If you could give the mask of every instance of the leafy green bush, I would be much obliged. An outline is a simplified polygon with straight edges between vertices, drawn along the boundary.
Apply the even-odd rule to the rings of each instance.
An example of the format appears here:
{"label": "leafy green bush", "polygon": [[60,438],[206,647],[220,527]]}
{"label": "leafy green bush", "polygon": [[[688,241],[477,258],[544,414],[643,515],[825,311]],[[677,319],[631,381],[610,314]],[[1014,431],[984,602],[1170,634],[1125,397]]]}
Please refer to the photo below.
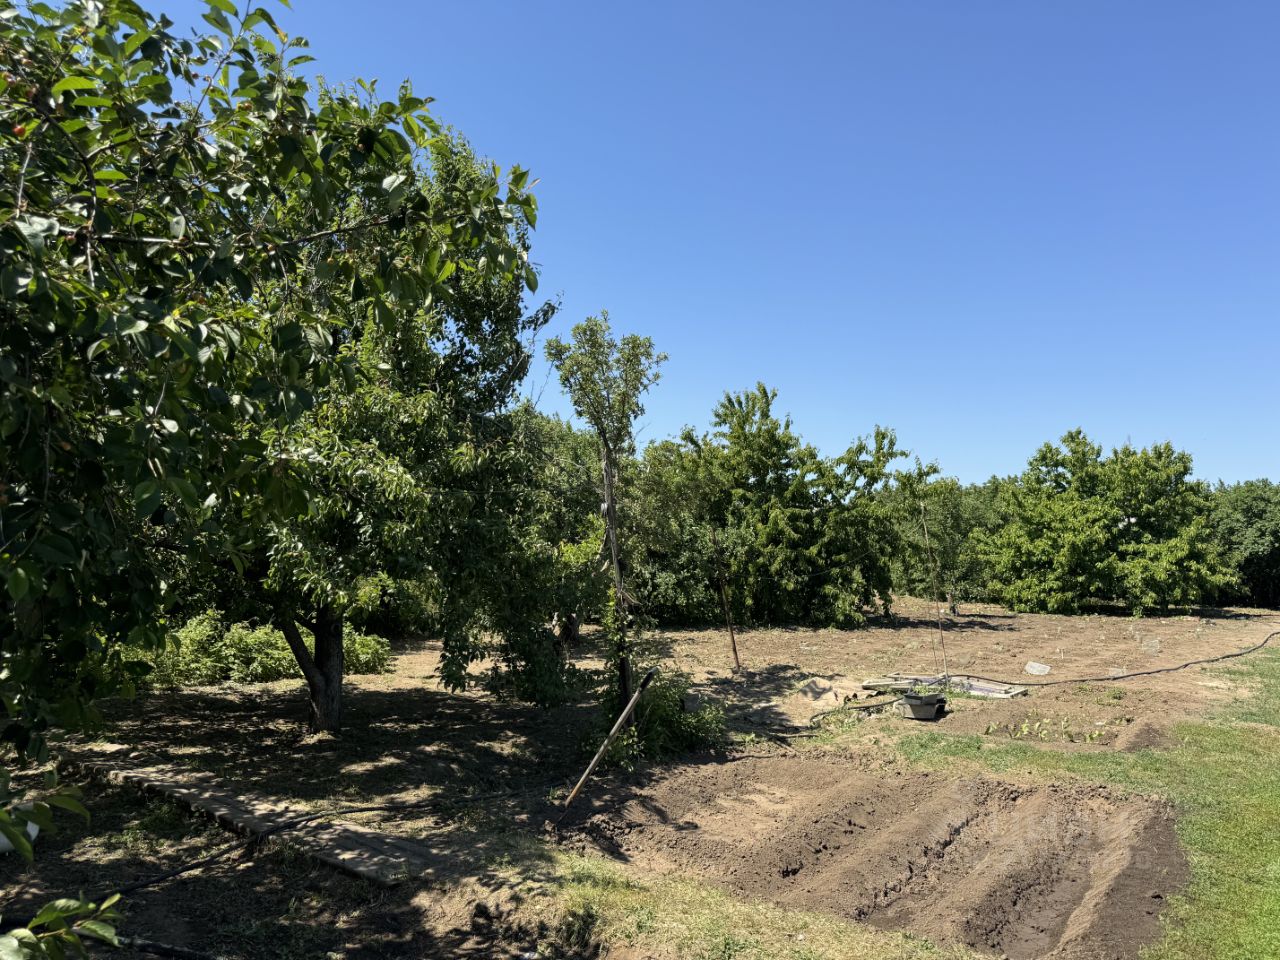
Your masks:
{"label": "leafy green bush", "polygon": [[226,628],[217,611],[208,611],[194,617],[181,627],[167,635],[162,651],[133,651],[137,658],[151,663],[153,670],[148,681],[153,685],[167,687],[210,685],[224,679],[218,648]]}
{"label": "leafy green bush", "polygon": [[1226,486],[1221,484],[1213,491],[1211,520],[1215,538],[1234,575],[1234,581],[1222,590],[1221,599],[1265,607],[1280,607],[1280,485],[1264,479]]}
{"label": "leafy green bush", "polygon": [[[226,626],[217,611],[209,611],[193,618],[168,636],[165,648],[161,652],[135,651],[136,657],[150,663],[153,668],[148,681],[154,686],[176,687],[233,683],[259,683],[302,676],[297,663],[282,633],[272,627],[238,623]],[[345,670],[350,674],[380,673],[389,670],[391,655],[389,643],[383,638],[348,629],[344,635]]]}
{"label": "leafy green bush", "polygon": [[409,636],[429,634],[439,631],[440,615],[438,592],[426,580],[399,580],[383,572],[360,580],[356,588],[354,602],[346,613],[348,624],[360,630],[393,639]]}
{"label": "leafy green bush", "polygon": [[385,638],[349,629],[346,633],[344,646],[346,673],[351,674],[372,674],[389,672],[391,665],[391,651],[389,643]]}
{"label": "leafy green bush", "polygon": [[[714,749],[725,742],[725,720],[723,710],[717,705],[691,705],[689,696],[690,678],[682,672],[664,673],[660,672],[645,691],[636,707],[635,724],[622,730],[611,745],[604,760],[609,764],[631,769],[641,760],[661,760],[704,749]],[[606,722],[611,727],[623,705],[617,701],[616,687],[611,686],[611,692],[605,703]]]}
{"label": "leafy green bush", "polygon": [[1059,445],[1045,444],[1029,462],[1028,467],[1011,490],[1009,523],[981,542],[993,575],[992,593],[1005,605],[1018,610],[1072,614],[1090,606],[1118,602],[1141,616],[1146,610],[1200,604],[1231,584],[1233,576],[1210,530],[1208,490],[1203,483],[1192,479],[1192,457],[1166,443],[1139,450],[1127,444],[1106,455],[1078,429],[1064,435]]}
{"label": "leafy green bush", "polygon": [[236,623],[227,629],[218,648],[225,675],[218,679],[239,683],[267,682],[301,675],[295,659],[282,633],[268,626],[253,627],[245,623]]}

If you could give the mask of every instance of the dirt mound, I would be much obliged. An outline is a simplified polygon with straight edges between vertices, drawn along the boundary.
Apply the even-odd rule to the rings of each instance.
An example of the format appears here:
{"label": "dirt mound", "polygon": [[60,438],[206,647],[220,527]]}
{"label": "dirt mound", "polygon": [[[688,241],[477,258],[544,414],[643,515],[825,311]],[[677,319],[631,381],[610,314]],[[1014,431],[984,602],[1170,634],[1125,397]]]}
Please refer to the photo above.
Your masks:
{"label": "dirt mound", "polygon": [[1168,896],[1185,881],[1186,869],[1167,808],[1152,801],[1120,798],[1102,787],[1021,787],[981,778],[960,780],[924,773],[871,774],[838,762],[784,757],[758,757],[675,769],[610,813],[593,815],[578,829],[610,853],[649,870],[691,872],[750,896],[794,908],[826,912],[889,929],[904,929],[940,943],[958,943],[1018,960],[1041,957],[1128,958],[1159,935],[1158,913]]}

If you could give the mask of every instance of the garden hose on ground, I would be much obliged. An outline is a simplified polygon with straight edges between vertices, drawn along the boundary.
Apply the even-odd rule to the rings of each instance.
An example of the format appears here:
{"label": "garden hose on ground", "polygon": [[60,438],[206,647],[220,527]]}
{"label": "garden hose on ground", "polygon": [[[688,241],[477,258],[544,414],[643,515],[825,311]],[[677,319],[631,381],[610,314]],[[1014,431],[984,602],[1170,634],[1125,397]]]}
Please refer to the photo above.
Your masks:
{"label": "garden hose on ground", "polygon": [[[1274,638],[1280,635],[1280,629],[1269,634],[1260,642],[1250,647],[1213,657],[1194,660],[1173,666],[1136,671],[1113,675],[1044,681],[1019,680],[1015,681],[1004,680],[965,673],[956,675],[965,678],[1013,686],[1023,686],[1046,687],[1062,685],[1117,681],[1179,671],[1191,666],[1209,664],[1246,656],[1267,647]],[[945,676],[925,685],[932,686],[944,684],[950,681],[951,676]]]}
{"label": "garden hose on ground", "polygon": [[[1210,664],[1250,655],[1268,646],[1280,633],[1279,629],[1269,634],[1260,642],[1247,648],[1208,658],[1199,659],[1172,666],[1105,676],[1089,677],[1043,681],[1022,680],[1012,681],[965,673],[954,676],[1012,686],[1038,687],[1118,681],[1179,671],[1192,666]],[[852,710],[869,710],[889,705],[899,698],[895,697],[889,700],[863,704],[850,704],[817,713],[809,720],[810,726],[817,726],[821,719],[836,712]],[[928,682],[922,682],[920,686],[947,686],[952,679],[952,675],[945,675]],[[796,734],[795,736],[807,736],[810,734]]]}

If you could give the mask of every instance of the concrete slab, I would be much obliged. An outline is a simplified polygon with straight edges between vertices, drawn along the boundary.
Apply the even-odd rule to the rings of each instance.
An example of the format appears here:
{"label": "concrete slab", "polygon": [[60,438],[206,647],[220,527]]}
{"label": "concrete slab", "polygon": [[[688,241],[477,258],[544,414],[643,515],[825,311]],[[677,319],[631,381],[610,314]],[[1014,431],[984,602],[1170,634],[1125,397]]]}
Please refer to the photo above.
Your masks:
{"label": "concrete slab", "polygon": [[[224,827],[250,837],[276,832],[283,823],[315,812],[276,799],[230,791],[209,774],[148,762],[148,758],[112,744],[100,749],[95,745],[92,753],[81,752],[68,756],[71,763],[93,778],[169,798],[193,811],[210,817]],[[287,829],[287,835],[299,842],[303,853],[330,866],[382,886],[392,886],[404,880],[434,875],[440,866],[430,846],[345,821],[319,819]]]}

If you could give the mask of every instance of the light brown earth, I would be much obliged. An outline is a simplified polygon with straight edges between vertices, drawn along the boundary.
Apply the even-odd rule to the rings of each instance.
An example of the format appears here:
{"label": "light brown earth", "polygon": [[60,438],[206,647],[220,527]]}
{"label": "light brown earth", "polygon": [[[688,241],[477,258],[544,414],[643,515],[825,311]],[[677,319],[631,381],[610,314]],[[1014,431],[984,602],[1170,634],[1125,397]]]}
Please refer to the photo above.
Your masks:
{"label": "light brown earth", "polygon": [[[692,676],[699,691],[726,703],[731,717],[743,730],[792,731],[807,727],[813,715],[840,705],[840,696],[855,693],[866,700],[874,695],[859,690],[863,679],[887,673],[942,674],[943,646],[950,673],[986,676],[1020,685],[1157,669],[1250,647],[1280,627],[1280,617],[1271,611],[1209,610],[1194,615],[1139,618],[1107,615],[1063,616],[1012,613],[991,605],[962,605],[959,617],[944,614],[941,644],[934,605],[906,598],[895,604],[895,619],[854,631],[796,628],[739,631],[738,644],[746,674],[736,678],[730,673],[726,632],[719,630],[664,631],[662,644],[674,663]],[[938,729],[1003,737],[1020,733],[1024,720],[1031,729],[1017,738],[1062,749],[1136,749],[1160,744],[1179,720],[1204,715],[1250,692],[1221,676],[1219,664],[1121,681],[1031,688],[1031,696],[998,701],[951,696],[949,714]],[[1050,673],[1040,678],[1024,672],[1031,660],[1050,666]],[[814,699],[813,689],[832,688],[836,691]],[[881,735],[875,725],[868,725],[868,736]]]}
{"label": "light brown earth", "polygon": [[[1159,909],[1186,876],[1169,811],[1161,802],[1082,784],[1052,784],[1026,774],[924,773],[891,748],[898,738],[924,730],[1023,740],[1042,750],[1099,751],[1167,748],[1178,720],[1210,714],[1250,692],[1219,668],[1199,668],[1125,681],[1049,687],[1012,702],[953,698],[949,715],[932,725],[880,714],[855,722],[837,713],[815,732],[808,721],[839,703],[824,688],[853,694],[863,677],[892,671],[933,672],[937,629],[931,605],[903,600],[896,619],[853,631],[790,629],[741,631],[739,643],[747,675],[731,677],[724,630],[667,631],[654,636],[657,656],[692,675],[698,695],[724,702],[738,743],[724,753],[670,767],[601,776],[568,822],[571,848],[609,858],[636,878],[687,875],[742,898],[845,918],[993,955],[1127,958],[1158,936]],[[576,778],[597,719],[584,689],[581,701],[548,712],[477,692],[457,696],[439,689],[437,646],[406,647],[389,676],[352,678],[346,731],[340,739],[305,734],[306,703],[298,682],[158,694],[111,707],[105,736],[161,763],[214,774],[223,785],[310,809],[435,798],[430,814],[356,815],[355,822],[432,846],[439,864],[433,876],[387,891],[336,875],[277,842],[129,897],[125,933],[229,957],[525,956],[554,939],[560,851],[541,834],[555,795]],[[1047,681],[1166,666],[1249,647],[1280,626],[1275,613],[1219,610],[1185,618],[1017,616],[993,607],[967,607],[944,625],[950,669],[1022,682],[1029,659],[1051,665]],[[0,910],[11,917],[51,896],[127,882],[203,854],[227,839],[220,829],[116,788],[89,785],[90,828],[66,818],[57,836],[41,837],[35,866],[0,860]],[[677,956],[673,949],[606,944],[588,936],[558,956]],[[595,665],[588,638],[578,660],[587,671]],[[907,956],[888,946],[876,956]]]}
{"label": "light brown earth", "polygon": [[1136,957],[1139,948],[1159,935],[1159,908],[1186,880],[1186,867],[1175,836],[1170,811],[1157,801],[1120,797],[1095,786],[1023,787],[986,778],[957,779],[920,772],[863,773],[835,760],[788,756],[766,756],[678,767],[651,782],[620,806],[590,816],[574,828],[583,841],[640,870],[697,875],[749,897],[801,910],[823,912],[1019,960],[1046,957]]}

